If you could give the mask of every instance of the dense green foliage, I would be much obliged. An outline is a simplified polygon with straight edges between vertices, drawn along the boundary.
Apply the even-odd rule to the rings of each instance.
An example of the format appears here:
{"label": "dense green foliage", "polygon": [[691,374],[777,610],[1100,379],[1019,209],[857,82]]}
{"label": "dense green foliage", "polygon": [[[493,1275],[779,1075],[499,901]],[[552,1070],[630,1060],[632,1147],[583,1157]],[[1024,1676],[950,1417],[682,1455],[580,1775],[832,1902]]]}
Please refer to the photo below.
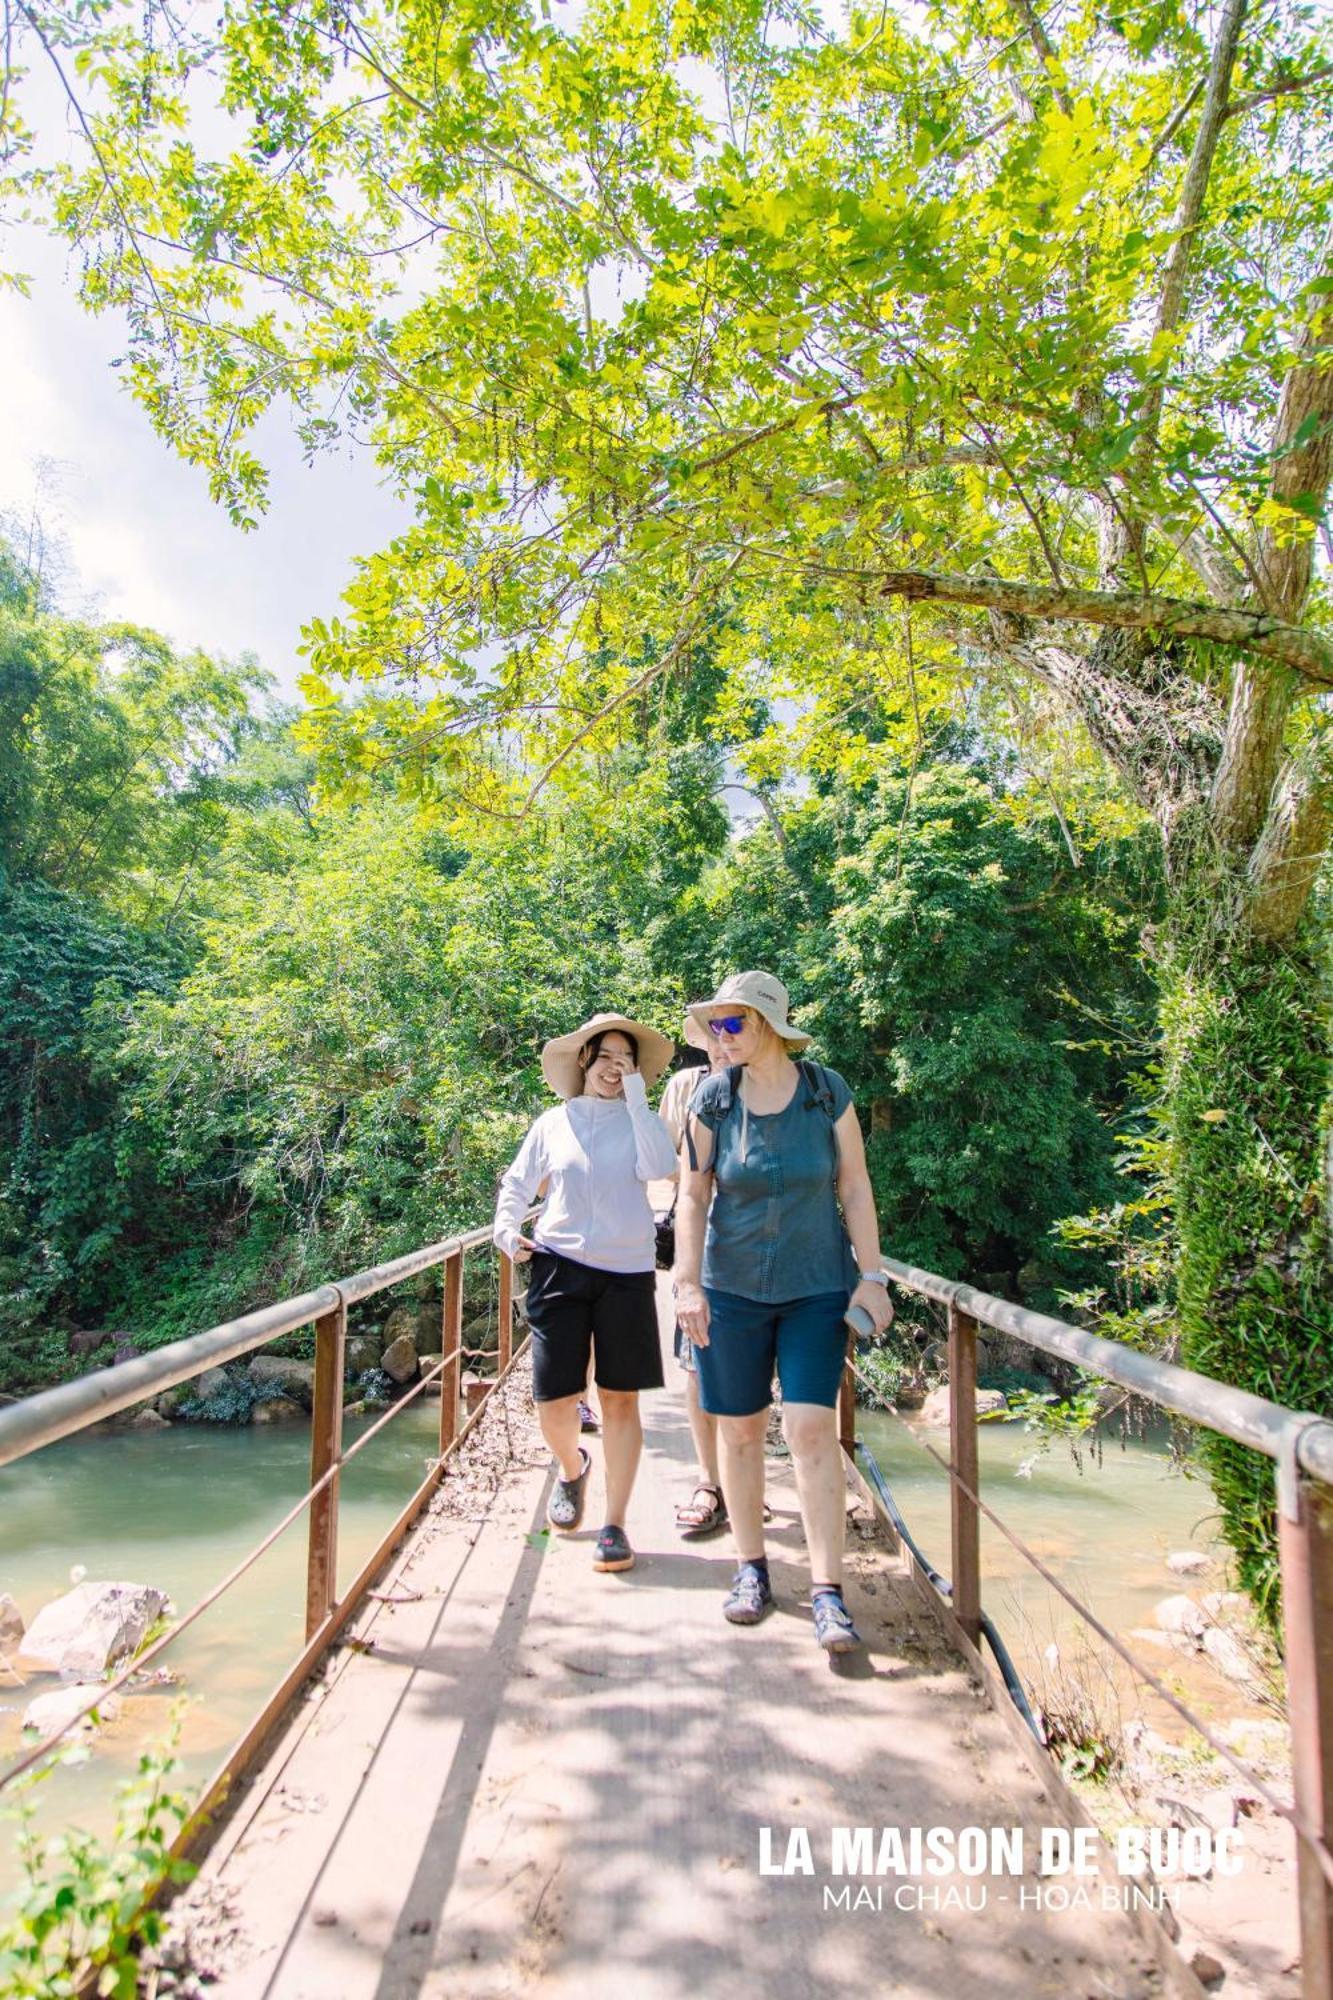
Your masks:
{"label": "dense green foliage", "polygon": [[[1272,1337],[1330,1362],[1333,1320],[1320,1235],[1261,1203],[1267,1246],[1215,1226],[1252,1202],[1251,1154],[1199,1135],[1186,1080],[1262,1043],[1312,1056],[1250,1085],[1249,1111],[1304,1214],[1328,1206],[1328,1014],[1310,908],[1333,828],[1333,650],[1327,568],[1316,555],[1333,472],[1333,72],[1326,20],[1300,0],[1181,0],[1110,10],[1086,0],[1049,10],[985,0],[831,14],[787,0],[601,0],[563,12],[529,0],[228,2],[217,18],[110,0],[93,8],[22,8],[15,35],[84,80],[75,153],[46,172],[21,121],[21,78],[7,94],[0,171],[79,246],[87,304],[127,318],[127,378],[153,423],[243,522],[264,504],[255,428],[284,403],[310,450],[360,435],[414,511],[410,527],[362,564],[344,615],[311,622],[308,737],[339,786],[369,794],[391,768],[416,797],[513,815],[586,759],[613,777],[629,745],[675,742],[684,684],[708,676],[706,736],[761,790],[791,770],[858,783],[883,742],[911,769],[942,717],[1017,741],[1037,781],[1099,754],[1160,832],[1165,869],[1167,1162],[1184,1254],[1185,1354],[1263,1389]],[[936,1242],[957,1247],[969,1134],[1014,1129],[954,1066],[984,1015],[1080,1161],[1079,1079],[1053,1055],[1049,1015],[1023,1013],[1013,980],[912,1040],[920,999],[876,945],[836,934],[848,993],[871,981],[857,1030],[905,1032],[899,1082],[948,1096],[960,1120],[943,1145],[901,1147],[895,1170],[954,1197]],[[1027,1219],[981,1187],[973,1220],[1003,1257],[1055,1199],[1060,1167],[1029,1109],[1039,1200]],[[1295,1260],[1286,1307],[1252,1343],[1249,1305],[1270,1256]],[[966,968],[996,911],[976,889],[943,930]],[[1194,911],[1221,884],[1219,919],[1196,954]],[[834,1041],[836,982],[812,982]],[[897,905],[878,883],[866,889],[892,930]],[[1251,1524],[1246,1565],[1262,1563],[1266,1529]]]}
{"label": "dense green foliage", "polygon": [[[1208,948],[1222,885],[1212,879],[1188,932],[1181,924],[1165,979],[1165,1027],[1176,1067],[1169,1082],[1170,1153],[1181,1218],[1176,1307],[1185,1353],[1194,1368],[1244,1385],[1297,1411],[1329,1411],[1331,1351],[1320,1334],[1330,1315],[1329,1215],[1311,1169],[1328,1143],[1328,967],[1326,950],[1307,937],[1278,952],[1259,940],[1221,955]],[[1209,1435],[1200,1440],[1228,1536],[1240,1553],[1240,1580],[1262,1600],[1275,1590],[1277,1561],[1273,1466],[1225,1438]]]}
{"label": "dense green foliage", "polygon": [[[521,823],[423,814],[384,786],[313,809],[287,723],[237,713],[224,672],[201,664],[205,688],[226,688],[229,738],[150,784],[103,870],[77,891],[55,886],[18,852],[0,886],[0,1158],[6,1387],[63,1373],[67,1329],[109,1326],[143,1345],[183,1334],[249,1305],[475,1223],[489,1211],[496,1177],[545,1094],[537,1058],[544,1038],[607,1003],[673,1027],[685,1000],[744,962],[779,966],[826,1059],[846,1072],[862,1108],[887,1242],[911,1259],[976,1272],[1040,1298],[1091,1267],[1053,1243],[1052,1222],[1107,1197],[1127,1038],[1143,1030],[1150,998],[1130,913],[1154,893],[1142,832],[1099,835],[1093,810],[1077,868],[1064,824],[1019,785],[1003,756],[954,736],[935,762],[909,773],[887,744],[807,795],[774,796],[748,828],[729,826],[721,752],[689,741],[688,710],[656,758],[626,748],[596,773],[574,772]],[[125,683],[94,635],[81,634],[76,666],[91,695],[80,703],[52,677],[19,717],[8,754],[34,802],[54,767],[118,773],[128,755]],[[11,633],[55,658],[64,628],[56,613],[28,606]],[[192,839],[177,838],[176,815],[192,817]],[[204,696],[184,674],[193,715]]]}
{"label": "dense green foliage", "polygon": [[718,973],[742,963],[778,964],[785,972],[826,1057],[848,1077],[861,1105],[885,1241],[899,1257],[1054,1305],[1057,1282],[1071,1283],[1088,1262],[1062,1255],[1050,1232],[1058,1219],[1114,1198],[1114,1119],[1123,1099],[1127,1053],[1150,1024],[1153,992],[1137,956],[1138,913],[1153,906],[1154,855],[1141,834],[1093,844],[1075,869],[1051,814],[1024,818],[985,766],[940,762],[909,780],[886,752],[879,775],[835,784],[782,815],[781,839],[767,826],[750,834],[726,872],[705,886],[702,898],[714,936],[708,968]]}

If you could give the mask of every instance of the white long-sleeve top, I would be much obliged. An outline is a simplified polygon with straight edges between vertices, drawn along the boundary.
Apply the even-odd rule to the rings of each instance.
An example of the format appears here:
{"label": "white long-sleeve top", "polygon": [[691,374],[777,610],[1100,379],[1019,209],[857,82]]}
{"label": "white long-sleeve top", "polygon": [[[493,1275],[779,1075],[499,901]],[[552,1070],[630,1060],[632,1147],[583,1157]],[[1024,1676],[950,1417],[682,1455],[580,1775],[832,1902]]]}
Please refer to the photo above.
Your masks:
{"label": "white long-sleeve top", "polygon": [[498,1246],[512,1256],[524,1218],[544,1181],[550,1183],[544,1208],[528,1232],[544,1247],[593,1268],[615,1272],[651,1271],[655,1262],[654,1224],[645,1183],[670,1176],[675,1171],[676,1151],[666,1127],[648,1105],[643,1077],[634,1071],[625,1077],[623,1098],[576,1097],[542,1114],[530,1129],[516,1158],[501,1180],[493,1234]]}

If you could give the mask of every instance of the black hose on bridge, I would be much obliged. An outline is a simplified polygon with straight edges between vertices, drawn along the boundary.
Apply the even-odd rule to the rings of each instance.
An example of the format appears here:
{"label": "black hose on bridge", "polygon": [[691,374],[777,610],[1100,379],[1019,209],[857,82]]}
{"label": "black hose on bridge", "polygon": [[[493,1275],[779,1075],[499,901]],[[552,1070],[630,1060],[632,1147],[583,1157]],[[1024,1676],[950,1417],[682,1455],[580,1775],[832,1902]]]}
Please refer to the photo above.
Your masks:
{"label": "black hose on bridge", "polygon": [[[891,1524],[912,1553],[928,1580],[944,1599],[952,1600],[952,1585],[934,1567],[914,1539],[892,1495],[882,1472],[868,1445],[858,1437],[856,1446]],[[989,1643],[1010,1698],[1038,1743],[1045,1747],[1044,1732],[1030,1705],[1013,1660],[989,1615],[983,1610],[980,1614],[980,1629]]]}

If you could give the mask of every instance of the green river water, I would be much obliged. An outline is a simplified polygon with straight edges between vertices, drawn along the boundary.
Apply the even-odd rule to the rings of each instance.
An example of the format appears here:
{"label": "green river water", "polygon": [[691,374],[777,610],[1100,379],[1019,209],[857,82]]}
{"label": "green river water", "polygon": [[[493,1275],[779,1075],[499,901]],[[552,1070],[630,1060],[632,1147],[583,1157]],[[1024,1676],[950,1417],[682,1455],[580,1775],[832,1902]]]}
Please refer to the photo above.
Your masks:
{"label": "green river water", "polygon": [[[69,1584],[71,1566],[82,1565],[90,1579],[134,1580],[165,1588],[179,1611],[191,1606],[267,1532],[308,1482],[309,1433],[305,1425],[258,1430],[179,1425],[154,1433],[117,1432],[71,1440],[0,1471],[0,1589],[12,1592],[27,1619]],[[1171,1464],[1164,1435],[1107,1444],[1100,1458],[1084,1454],[1081,1471],[1062,1444],[1033,1459],[1033,1439],[1017,1424],[980,1427],[983,1494],[1047,1563],[1118,1633],[1151,1624],[1154,1603],[1183,1587],[1164,1566],[1171,1550],[1212,1547],[1210,1491]],[[182,1680],[180,1690],[152,1688],[127,1697],[121,1716],[100,1734],[93,1758],[43,1785],[42,1818],[107,1827],[113,1783],[131,1769],[140,1745],[160,1735],[178,1691],[187,1696],[181,1751],[186,1784],[202,1782],[263,1701],[302,1642],[305,1551],[304,1518],[165,1657]],[[385,1431],[344,1474],[339,1577],[345,1587],[424,1473],[436,1431],[438,1406],[415,1406]],[[1071,1647],[1072,1616],[991,1526],[983,1522],[984,1599],[1028,1679],[1041,1673],[1045,1649]],[[950,1568],[946,1479],[899,1420],[861,1411],[859,1423],[918,1542],[942,1573]],[[23,1690],[0,1688],[0,1761],[20,1747],[19,1718],[27,1698],[56,1684],[44,1675]],[[13,1883],[12,1837],[0,1827],[0,1893]],[[1241,1713],[1245,1704],[1212,1688],[1212,1712]],[[1153,1661],[1164,1674],[1176,1672],[1176,1655]],[[945,1452],[948,1433],[920,1431]],[[348,1443],[366,1425],[348,1422]],[[1220,1565],[1205,1587],[1222,1586]]]}

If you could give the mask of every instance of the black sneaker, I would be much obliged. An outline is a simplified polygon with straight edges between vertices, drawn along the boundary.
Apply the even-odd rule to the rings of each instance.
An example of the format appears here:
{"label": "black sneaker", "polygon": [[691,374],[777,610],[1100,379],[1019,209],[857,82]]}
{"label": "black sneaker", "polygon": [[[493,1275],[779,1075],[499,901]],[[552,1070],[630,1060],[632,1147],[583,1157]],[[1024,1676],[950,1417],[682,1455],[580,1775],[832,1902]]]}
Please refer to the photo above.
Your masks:
{"label": "black sneaker", "polygon": [[580,1446],[582,1465],[581,1473],[573,1480],[557,1478],[547,1504],[546,1517],[550,1526],[559,1532],[572,1533],[578,1529],[583,1516],[586,1484],[591,1468],[590,1454]]}
{"label": "black sneaker", "polygon": [[753,1625],[759,1623],[772,1604],[772,1589],[766,1567],[762,1568],[751,1562],[745,1562],[738,1570],[723,1606],[723,1616],[732,1624]]}
{"label": "black sneaker", "polygon": [[622,1527],[607,1524],[600,1532],[597,1538],[593,1568],[600,1572],[616,1572],[630,1570],[637,1559]]}

